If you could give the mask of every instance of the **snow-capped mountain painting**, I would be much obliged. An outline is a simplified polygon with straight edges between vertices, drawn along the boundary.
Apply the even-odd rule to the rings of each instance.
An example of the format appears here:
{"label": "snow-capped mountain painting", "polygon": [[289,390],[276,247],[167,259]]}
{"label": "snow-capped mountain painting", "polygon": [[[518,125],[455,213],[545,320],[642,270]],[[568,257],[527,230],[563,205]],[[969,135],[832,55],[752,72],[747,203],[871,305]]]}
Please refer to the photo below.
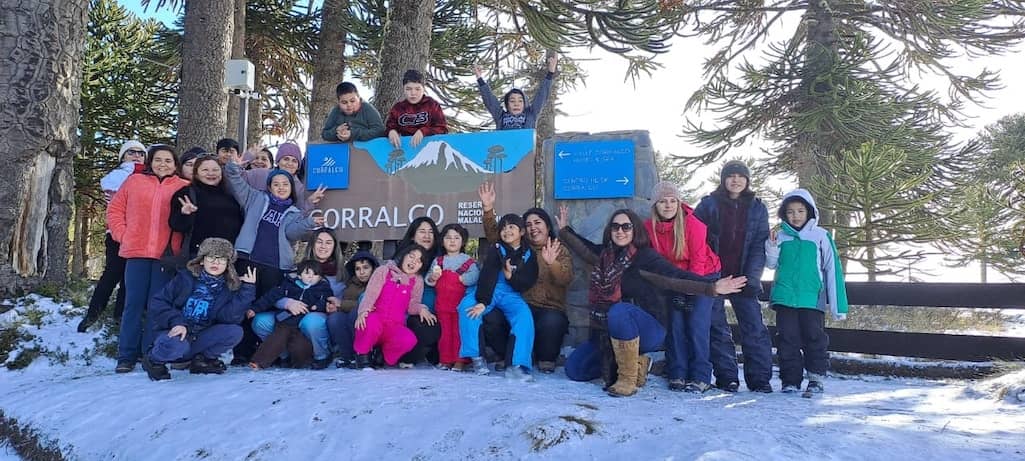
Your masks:
{"label": "snow-capped mountain painting", "polygon": [[432,141],[427,143],[422,147],[414,158],[407,162],[395,173],[421,193],[444,193],[473,191],[481,184],[483,177],[491,172],[477,164],[444,141]]}

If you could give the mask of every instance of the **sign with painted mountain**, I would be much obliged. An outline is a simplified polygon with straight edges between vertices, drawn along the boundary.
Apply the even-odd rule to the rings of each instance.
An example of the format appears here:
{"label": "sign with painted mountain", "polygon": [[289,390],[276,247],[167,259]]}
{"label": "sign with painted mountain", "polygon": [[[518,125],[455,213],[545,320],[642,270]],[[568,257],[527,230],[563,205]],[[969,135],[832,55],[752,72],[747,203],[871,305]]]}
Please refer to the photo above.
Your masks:
{"label": "sign with painted mountain", "polygon": [[635,189],[635,146],[632,140],[573,141],[556,142],[554,148],[554,199],[587,199],[633,197]]}
{"label": "sign with painted mountain", "polygon": [[[534,130],[507,130],[501,131],[427,136],[416,149],[409,145],[410,137],[403,137],[400,149],[393,148],[386,138],[348,144],[310,144],[308,151],[316,153],[319,159],[327,156],[338,158],[343,150],[348,152],[347,189],[330,189],[316,211],[325,217],[326,225],[335,229],[341,240],[381,240],[400,239],[411,221],[420,216],[429,216],[441,226],[448,223],[461,223],[475,237],[483,237],[481,222],[483,212],[477,190],[483,182],[494,182],[496,189],[496,209],[500,214],[510,212],[520,213],[534,205]],[[310,158],[308,169],[315,168],[316,158]],[[329,184],[308,178],[310,184]]]}

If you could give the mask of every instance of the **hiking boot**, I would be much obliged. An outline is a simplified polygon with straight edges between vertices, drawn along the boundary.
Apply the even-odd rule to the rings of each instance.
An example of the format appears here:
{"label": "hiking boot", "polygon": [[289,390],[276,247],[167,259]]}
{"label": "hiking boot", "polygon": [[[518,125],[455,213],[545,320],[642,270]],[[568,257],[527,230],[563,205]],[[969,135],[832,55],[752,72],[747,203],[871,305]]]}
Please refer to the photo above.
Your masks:
{"label": "hiking boot", "polygon": [[554,372],[556,368],[556,363],[548,361],[538,361],[538,370],[543,373],[550,374]]}
{"label": "hiking boot", "polygon": [[486,361],[483,357],[478,356],[473,358],[472,361],[473,367],[477,375],[487,375],[491,372]]}
{"label": "hiking boot", "polygon": [[328,368],[332,361],[332,359],[329,355],[328,357],[321,359],[315,359],[311,364],[311,369],[316,370],[322,370]]}
{"label": "hiking boot", "polygon": [[685,380],[681,379],[670,379],[668,382],[668,388],[673,391],[680,392],[685,390],[687,384]]}
{"label": "hiking boot", "polygon": [[187,360],[183,361],[166,363],[170,368],[174,370],[187,370],[191,364],[191,360]]}
{"label": "hiking boot", "polygon": [[525,367],[521,366],[514,366],[507,369],[504,376],[508,379],[514,380],[526,383],[534,381],[533,375],[529,372],[531,371]]}
{"label": "hiking boot", "polygon": [[691,381],[687,382],[684,388],[684,392],[693,393],[703,393],[707,391],[711,388],[711,384],[699,381]]}
{"label": "hiking boot", "polygon": [[811,394],[819,394],[824,392],[824,387],[820,381],[808,381],[806,388],[804,392]]}
{"label": "hiking boot", "polygon": [[87,315],[77,326],[77,333],[83,333],[87,332],[88,328],[94,324],[99,318],[93,316]]}
{"label": "hiking boot", "polygon": [[452,369],[452,364],[438,363],[440,364],[436,365],[436,369],[444,371],[448,371]]}
{"label": "hiking boot", "polygon": [[132,372],[134,370],[136,361],[132,360],[118,360],[115,369],[115,373],[121,374],[126,373]]}
{"label": "hiking boot", "polygon": [[800,389],[798,385],[790,384],[784,384],[782,387],[781,392],[784,393],[795,393],[800,392]]}
{"label": "hiking boot", "polygon": [[373,369],[370,364],[370,357],[366,354],[357,354],[355,358],[355,368],[360,369],[369,370]]}
{"label": "hiking boot", "polygon": [[142,365],[150,379],[154,381],[165,380],[171,379],[171,376],[167,368],[163,363],[151,362],[147,355],[142,357]]}
{"label": "hiking boot", "polygon": [[773,392],[772,386],[768,383],[758,384],[749,386],[749,390],[752,392],[763,393],[769,394]]}
{"label": "hiking boot", "polygon": [[189,372],[192,374],[222,374],[225,372],[226,368],[223,363],[216,359],[211,359],[201,356],[197,356],[193,358],[189,367]]}
{"label": "hiking boot", "polygon": [[358,369],[358,368],[354,359],[340,358],[335,362],[336,368]]}
{"label": "hiking boot", "polygon": [[722,382],[716,381],[715,387],[726,392],[731,393],[737,393],[739,389],[740,384],[736,381],[726,381]]}

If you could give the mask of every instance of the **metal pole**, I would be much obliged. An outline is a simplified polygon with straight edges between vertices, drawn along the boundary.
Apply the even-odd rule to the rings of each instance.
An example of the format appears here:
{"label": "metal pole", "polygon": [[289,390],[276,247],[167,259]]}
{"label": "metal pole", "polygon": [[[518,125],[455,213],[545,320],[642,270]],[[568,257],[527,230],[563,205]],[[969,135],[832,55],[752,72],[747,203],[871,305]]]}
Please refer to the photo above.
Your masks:
{"label": "metal pole", "polygon": [[249,98],[247,92],[243,90],[237,95],[240,99],[239,108],[239,122],[237,138],[240,148],[244,150],[248,148],[248,144],[246,138],[247,134],[248,116],[248,104]]}

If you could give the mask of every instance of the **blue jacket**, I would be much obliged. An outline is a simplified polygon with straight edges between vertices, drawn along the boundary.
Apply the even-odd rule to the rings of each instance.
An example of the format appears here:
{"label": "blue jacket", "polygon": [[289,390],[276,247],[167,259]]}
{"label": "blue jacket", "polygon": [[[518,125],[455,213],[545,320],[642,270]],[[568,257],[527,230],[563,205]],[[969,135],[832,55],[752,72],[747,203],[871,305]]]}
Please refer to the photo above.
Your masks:
{"label": "blue jacket", "polygon": [[[769,235],[769,230],[767,209],[760,199],[752,196],[747,214],[745,229],[744,244],[741,256],[741,271],[748,280],[747,285],[742,293],[747,296],[756,296],[761,293],[761,279],[766,264],[765,243]],[[719,236],[721,235],[719,207],[722,193],[717,191],[701,199],[694,211],[695,216],[707,225],[709,245],[718,255],[719,251]]]}
{"label": "blue jacket", "polygon": [[549,72],[541,82],[532,101],[528,102],[524,95],[524,111],[520,114],[514,115],[506,111],[503,105],[493,93],[488,83],[481,78],[477,80],[480,93],[485,106],[495,121],[497,130],[520,129],[534,129],[538,115],[546,103],[550,93],[554,74]]}
{"label": "blue jacket", "polygon": [[194,290],[198,278],[187,269],[181,269],[173,279],[151,298],[148,308],[148,314],[152,325],[156,331],[168,330],[177,325],[187,326],[190,336],[214,324],[240,324],[245,317],[245,313],[256,296],[253,284],[243,283],[237,291],[232,291],[225,287],[208,307],[205,321],[198,323],[192,323],[186,320],[183,310]]}
{"label": "blue jacket", "polygon": [[327,298],[334,296],[330,283],[326,278],[322,278],[317,284],[307,287],[301,286],[298,278],[286,277],[279,286],[270,290],[253,303],[253,307],[256,312],[266,311],[272,307],[278,307],[282,311],[275,313],[275,319],[296,326],[305,314],[293,315],[288,311],[284,309],[284,302],[279,302],[289,298],[300,301],[306,304],[310,312],[326,313]]}

